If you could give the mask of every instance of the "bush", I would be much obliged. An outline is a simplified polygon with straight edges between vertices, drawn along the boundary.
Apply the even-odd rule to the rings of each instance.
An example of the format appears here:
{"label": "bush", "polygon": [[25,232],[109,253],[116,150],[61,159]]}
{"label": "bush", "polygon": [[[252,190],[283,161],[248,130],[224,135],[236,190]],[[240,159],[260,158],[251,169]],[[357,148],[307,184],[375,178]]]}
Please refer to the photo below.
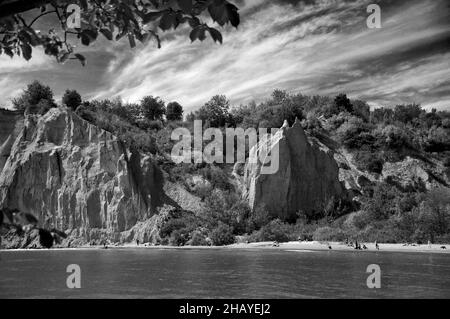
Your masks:
{"label": "bush", "polygon": [[163,116],[166,112],[165,103],[159,97],[147,96],[142,99],[140,104],[142,110],[145,117],[151,121],[159,120],[163,120]]}
{"label": "bush", "polygon": [[47,112],[50,108],[56,107],[53,96],[53,93],[49,86],[45,86],[38,81],[35,81],[30,84],[27,87],[23,92],[21,96],[12,100],[12,103],[15,109],[24,112],[28,109],[32,113],[43,114]]}
{"label": "bush", "polygon": [[209,243],[206,238],[206,237],[202,232],[198,231],[194,231],[191,235],[191,239],[189,240],[188,244],[192,246],[208,246],[209,244]]}
{"label": "bush", "polygon": [[77,108],[82,102],[81,95],[75,90],[66,90],[64,95],[62,99],[63,104],[75,111]]}
{"label": "bush", "polygon": [[285,223],[278,219],[274,219],[268,224],[264,226],[255,234],[253,234],[252,238],[257,241],[268,241],[287,242],[293,239],[294,229],[292,225]]}
{"label": "bush", "polygon": [[212,231],[209,236],[215,246],[220,246],[232,244],[235,242],[235,238],[233,234],[233,228],[223,223],[219,223],[219,225],[214,229]]}
{"label": "bush", "polygon": [[318,241],[343,241],[347,238],[347,234],[340,229],[327,226],[323,227],[320,227],[315,230],[313,234],[313,240]]}
{"label": "bush", "polygon": [[183,107],[177,102],[172,102],[167,105],[166,119],[169,121],[179,121],[183,119]]}

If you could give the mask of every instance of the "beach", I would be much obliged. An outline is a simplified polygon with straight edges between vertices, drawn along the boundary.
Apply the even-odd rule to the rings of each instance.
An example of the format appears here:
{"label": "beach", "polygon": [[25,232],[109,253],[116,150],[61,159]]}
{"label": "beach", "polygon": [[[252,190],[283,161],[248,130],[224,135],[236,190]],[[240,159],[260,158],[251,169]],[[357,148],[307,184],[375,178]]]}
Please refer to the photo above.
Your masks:
{"label": "beach", "polygon": [[[268,242],[241,243],[237,243],[225,246],[176,246],[144,244],[137,245],[133,243],[129,243],[116,245],[112,244],[106,246],[109,249],[225,249],[251,249],[260,250],[264,249],[277,250],[320,251],[355,251],[355,248],[339,242],[297,241],[293,241],[281,243]],[[378,243],[379,249],[377,250],[374,243],[368,243],[360,242],[361,246],[365,245],[368,249],[362,249],[357,251],[364,252],[404,252],[427,253],[450,253],[450,244],[421,244],[423,245],[415,244],[383,243]],[[48,250],[80,250],[105,249],[105,246],[100,245],[86,245],[82,246],[69,248],[64,247],[55,247]],[[12,249],[4,250],[0,251],[38,251],[43,249]],[[445,246],[446,249],[440,248]]]}

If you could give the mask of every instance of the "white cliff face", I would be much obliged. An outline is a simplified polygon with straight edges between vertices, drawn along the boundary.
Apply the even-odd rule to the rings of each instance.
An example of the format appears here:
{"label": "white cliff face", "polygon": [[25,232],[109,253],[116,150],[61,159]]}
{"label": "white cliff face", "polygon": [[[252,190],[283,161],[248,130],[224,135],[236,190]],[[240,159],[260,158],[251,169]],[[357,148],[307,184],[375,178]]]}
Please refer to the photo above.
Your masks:
{"label": "white cliff face", "polygon": [[65,231],[72,235],[90,240],[100,236],[106,236],[112,240],[119,240],[121,232],[128,231],[139,222],[147,219],[155,214],[164,197],[162,174],[151,158],[129,150],[112,134],[96,127],[81,119],[68,109],[54,108],[42,117],[30,115],[25,118],[23,128],[11,144],[7,159],[0,171],[0,208],[16,209],[34,214],[39,220],[39,224],[46,227],[54,227]]}
{"label": "white cliff face", "polygon": [[[285,220],[294,219],[299,211],[308,214],[322,211],[327,205],[331,201],[345,195],[345,191],[339,180],[339,169],[330,151],[321,148],[317,145],[311,144],[301,126],[297,120],[291,128],[286,123],[276,134],[261,141],[250,151],[250,158],[245,167],[244,180],[245,187],[244,195],[249,201],[250,206],[254,209],[259,205],[264,205],[270,214]],[[270,150],[279,149],[279,170],[273,174],[261,174],[261,162],[255,158],[257,152],[255,150],[263,144],[268,144]]]}
{"label": "white cliff face", "polygon": [[20,112],[0,109],[0,172],[5,164],[8,157],[9,157],[12,146],[19,133],[20,133],[23,127],[23,117]]}

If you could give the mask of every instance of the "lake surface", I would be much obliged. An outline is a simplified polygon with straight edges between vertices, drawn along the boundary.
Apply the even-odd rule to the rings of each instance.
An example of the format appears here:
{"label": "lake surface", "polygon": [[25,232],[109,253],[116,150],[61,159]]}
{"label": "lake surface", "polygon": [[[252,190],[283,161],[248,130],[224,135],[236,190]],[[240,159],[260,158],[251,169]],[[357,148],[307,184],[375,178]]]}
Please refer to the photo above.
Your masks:
{"label": "lake surface", "polygon": [[[0,298],[199,298],[426,298],[450,298],[450,255],[426,253],[313,251],[291,251],[274,249],[258,250],[222,249],[128,249],[9,251],[0,251]],[[366,269],[369,264],[378,264],[381,268],[381,289],[369,289],[366,284],[367,276]],[[78,264],[81,269],[81,289],[68,289],[65,283],[70,274],[65,271],[69,264]]]}

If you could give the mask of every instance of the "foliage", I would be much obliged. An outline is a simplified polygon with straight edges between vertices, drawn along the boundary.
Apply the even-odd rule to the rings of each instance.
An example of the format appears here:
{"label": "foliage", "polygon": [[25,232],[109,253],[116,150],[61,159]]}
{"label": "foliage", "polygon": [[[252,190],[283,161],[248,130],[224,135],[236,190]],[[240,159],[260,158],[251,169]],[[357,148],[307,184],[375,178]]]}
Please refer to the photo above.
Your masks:
{"label": "foliage", "polygon": [[183,118],[183,107],[177,102],[172,102],[167,105],[166,118],[169,121],[181,121]]}
{"label": "foliage", "polygon": [[232,244],[235,242],[235,238],[233,234],[233,228],[223,223],[219,223],[217,227],[212,230],[209,237],[210,237],[214,245],[219,246],[227,245]]}
{"label": "foliage", "polygon": [[340,112],[347,112],[352,113],[353,109],[353,106],[350,100],[347,96],[346,94],[340,94],[335,97],[334,102],[336,109]]}
{"label": "foliage", "polygon": [[166,112],[165,104],[163,100],[161,98],[157,97],[149,96],[147,96],[142,99],[140,104],[143,114],[148,120],[153,121],[158,120],[162,120],[164,115]]}
{"label": "foliage", "polygon": [[329,226],[324,226],[316,229],[313,234],[313,240],[318,241],[344,241],[347,237],[346,233],[342,230],[338,228],[334,228]]}
{"label": "foliage", "polygon": [[[47,55],[53,56],[61,63],[71,59],[79,60],[85,66],[86,60],[84,56],[75,52],[75,42],[80,41],[82,45],[88,46],[97,40],[100,33],[109,41],[127,38],[132,48],[136,46],[136,40],[145,43],[151,40],[155,40],[159,48],[161,44],[158,29],[164,32],[172,29],[176,29],[181,25],[186,25],[189,30],[189,36],[192,41],[198,40],[204,41],[208,32],[214,41],[223,43],[221,32],[207,24],[201,20],[209,17],[221,26],[229,23],[237,28],[240,22],[238,8],[226,0],[205,1],[201,0],[178,0],[174,1],[160,0],[128,0],[124,1],[114,0],[64,0],[60,1],[44,0],[12,0],[0,2],[0,33],[3,37],[0,43],[0,54],[4,53],[9,56],[20,55],[27,60],[31,59],[34,47],[42,47]],[[35,22],[48,15],[52,15],[57,18],[57,26],[51,25],[47,33],[41,32],[35,28]],[[80,10],[80,24],[72,28],[67,22],[73,21],[77,12],[69,11],[68,4],[78,3]]]}
{"label": "foliage", "polygon": [[253,241],[269,241],[286,242],[294,239],[290,236],[294,233],[293,230],[294,226],[283,222],[279,219],[275,219],[265,225],[258,231],[252,234],[251,239]]}
{"label": "foliage", "polygon": [[66,90],[64,95],[63,96],[62,100],[63,104],[72,109],[75,111],[78,106],[82,103],[82,99],[80,94],[75,90],[68,90],[70,89]]}
{"label": "foliage", "polygon": [[209,123],[209,127],[221,127],[225,126],[225,124],[230,122],[230,118],[229,113],[230,103],[226,96],[222,95],[216,95],[211,98],[207,103],[194,113],[195,119],[201,120],[205,123]]}
{"label": "foliage", "polygon": [[53,96],[53,93],[50,87],[43,84],[38,81],[34,81],[30,84],[27,87],[19,97],[12,100],[12,103],[15,109],[24,112],[27,110],[32,113],[44,114],[51,108],[56,107]]}

